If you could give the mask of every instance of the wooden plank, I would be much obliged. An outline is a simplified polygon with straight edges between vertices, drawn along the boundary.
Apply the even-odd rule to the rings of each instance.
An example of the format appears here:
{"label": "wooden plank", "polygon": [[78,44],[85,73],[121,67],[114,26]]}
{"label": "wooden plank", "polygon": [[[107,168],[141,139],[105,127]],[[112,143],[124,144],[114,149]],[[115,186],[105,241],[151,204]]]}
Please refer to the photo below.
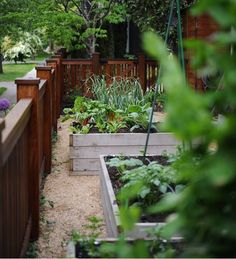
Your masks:
{"label": "wooden plank", "polygon": [[92,61],[90,60],[77,59],[69,60],[65,60],[65,58],[62,62],[62,65],[92,65]]}
{"label": "wooden plank", "polygon": [[109,60],[108,59],[107,64],[111,65],[126,64],[130,64],[130,65],[138,62],[136,61],[138,60],[129,60],[122,59],[118,60]]}
{"label": "wooden plank", "polygon": [[4,151],[1,156],[3,164],[6,161],[10,154],[12,150],[15,146],[17,142],[25,128],[29,120],[32,103],[32,99],[23,99],[18,102],[8,114],[5,118],[5,128],[2,133],[2,148]]}
{"label": "wooden plank", "polygon": [[[114,154],[123,155],[138,154],[142,155],[144,148],[144,146],[140,146],[138,145],[134,146],[128,145],[116,146],[112,146],[108,146],[80,147],[70,147],[69,157],[72,158],[79,158],[83,159],[90,158],[97,158],[98,160],[99,155],[107,155]],[[170,146],[172,145],[166,146],[168,145],[162,146],[158,145],[154,145],[150,146],[150,144],[147,149],[147,151],[149,154],[151,153],[159,155],[163,153],[163,151],[165,151],[169,153],[172,153],[176,151],[176,146],[174,145]]]}
{"label": "wooden plank", "polygon": [[76,86],[76,66],[72,65],[74,66],[71,66],[71,90],[75,90]]}
{"label": "wooden plank", "polygon": [[[105,133],[96,133],[94,134],[71,134],[70,136],[71,142],[70,144],[76,147],[77,146],[94,146],[92,147],[100,146],[104,146],[106,145],[111,146],[120,145],[118,146],[127,145],[137,145],[144,146],[146,141],[146,138],[147,134],[145,133],[111,133],[113,134]],[[181,143],[175,139],[172,133],[151,133],[150,136],[149,141],[149,145],[162,145],[160,146],[177,145]]]}
{"label": "wooden plank", "polygon": [[80,158],[73,159],[71,160],[72,166],[72,171],[98,171],[100,170],[99,157],[99,155],[97,159],[78,159]]}
{"label": "wooden plank", "polygon": [[119,210],[114,192],[110,179],[106,166],[104,159],[104,156],[100,156],[100,160],[101,170],[100,178],[102,189],[102,197],[104,205],[103,209],[107,210],[103,213],[109,217],[105,218],[107,224],[107,228],[109,235],[109,237],[117,237],[118,235],[118,226],[120,225],[119,214]]}
{"label": "wooden plank", "polygon": [[[107,170],[106,164],[104,158],[104,156],[100,156],[100,160],[101,170],[100,178],[102,190],[101,189],[102,196],[102,200],[105,218],[107,226],[107,231],[109,235],[109,237],[113,237],[113,238],[117,237],[118,233],[121,228],[120,229],[119,211],[119,207],[118,207],[116,198],[112,185],[109,174]],[[144,223],[138,222],[137,224],[136,222],[134,229],[130,232],[126,232],[125,235],[126,237],[135,238],[153,238],[153,235],[150,235],[148,230],[153,229],[153,227],[157,226],[161,226],[165,224],[166,223],[161,222],[151,223]],[[172,240],[182,240],[182,237],[181,237],[177,235],[177,236],[172,237]]]}
{"label": "wooden plank", "polygon": [[39,144],[40,138],[40,118],[39,114],[40,110],[39,103],[39,87],[40,79],[30,79],[26,80],[18,79],[14,82],[17,84],[17,100],[25,98],[32,98],[32,104],[30,124],[29,131],[29,137],[30,135],[28,146],[29,154],[30,154],[29,158],[30,186],[29,184],[30,192],[30,210],[32,213],[32,225],[31,240],[36,240],[39,235],[39,196],[40,192],[39,190],[40,186],[39,185],[40,163],[39,158],[40,160],[40,142]]}

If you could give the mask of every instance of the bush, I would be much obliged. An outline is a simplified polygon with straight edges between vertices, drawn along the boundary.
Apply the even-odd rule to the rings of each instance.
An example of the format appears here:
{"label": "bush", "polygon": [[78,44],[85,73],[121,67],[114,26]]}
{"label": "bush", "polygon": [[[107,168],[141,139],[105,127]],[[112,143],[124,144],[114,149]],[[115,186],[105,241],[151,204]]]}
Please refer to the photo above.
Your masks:
{"label": "bush", "polygon": [[[161,40],[154,35],[146,34],[145,39],[145,45],[147,50],[160,61],[163,71],[162,78],[168,94],[166,128],[171,131],[189,147],[182,155],[179,169],[181,177],[189,183],[187,188],[178,194],[172,194],[167,197],[156,207],[156,211],[175,210],[175,215],[164,229],[164,235],[168,237],[176,233],[182,233],[185,239],[185,251],[184,256],[191,257],[236,257],[235,247],[236,239],[235,231],[236,223],[236,162],[235,158],[236,150],[236,104],[235,91],[236,79],[235,72],[236,68],[235,37],[235,31],[231,29],[236,27],[236,17],[233,10],[236,10],[236,2],[228,0],[213,1],[200,1],[194,10],[195,14],[207,12],[219,23],[219,32],[211,38],[212,42],[208,43],[198,40],[190,41],[186,44],[194,54],[194,64],[201,75],[215,77],[220,73],[222,77],[217,81],[217,91],[200,95],[187,87],[181,70],[176,60],[169,61],[167,52]],[[215,122],[212,107],[218,111],[220,119]],[[202,140],[196,145],[191,144],[196,138]]]}
{"label": "bush", "polygon": [[14,60],[15,62],[20,61],[20,62],[24,62],[26,58],[34,58],[37,52],[42,50],[42,43],[40,39],[37,35],[25,32],[24,34],[23,32],[19,40],[20,41],[15,41],[8,37],[8,36],[4,38],[4,40],[2,44],[2,48],[4,59],[9,60]]}

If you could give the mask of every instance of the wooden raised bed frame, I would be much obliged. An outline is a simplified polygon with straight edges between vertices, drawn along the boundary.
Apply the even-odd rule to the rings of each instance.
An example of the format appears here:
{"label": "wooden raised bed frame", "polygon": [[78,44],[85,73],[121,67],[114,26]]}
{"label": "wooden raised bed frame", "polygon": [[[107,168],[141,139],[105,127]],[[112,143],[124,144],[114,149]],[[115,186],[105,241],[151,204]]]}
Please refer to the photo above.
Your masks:
{"label": "wooden raised bed frame", "polygon": [[[93,134],[70,134],[70,152],[69,154],[71,175],[99,175],[100,169],[99,155],[120,154],[124,155],[137,154],[141,154],[144,149],[147,134],[145,133],[99,133]],[[152,154],[160,155],[164,151],[171,153],[175,152],[176,146],[180,144],[173,136],[171,133],[151,133],[150,135],[148,148],[147,153]]]}
{"label": "wooden raised bed frame", "polygon": [[[115,238],[119,235],[120,230],[119,209],[115,195],[110,178],[105,161],[105,156],[101,154],[100,158],[101,172],[100,176],[101,188],[102,203],[104,214],[105,219],[107,227],[107,232],[109,237]],[[125,234],[127,237],[136,238],[152,238],[147,232],[147,230],[152,228],[158,225],[162,225],[166,223],[162,222],[160,223],[136,223],[133,231]],[[180,238],[182,237],[176,236],[172,238]]]}

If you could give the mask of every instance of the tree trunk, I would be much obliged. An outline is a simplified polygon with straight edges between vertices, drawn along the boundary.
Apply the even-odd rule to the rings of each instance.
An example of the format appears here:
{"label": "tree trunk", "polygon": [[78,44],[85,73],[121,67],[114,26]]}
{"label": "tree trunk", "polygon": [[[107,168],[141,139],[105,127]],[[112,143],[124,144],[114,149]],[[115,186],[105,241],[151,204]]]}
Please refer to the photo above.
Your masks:
{"label": "tree trunk", "polygon": [[1,52],[0,54],[0,74],[3,74],[3,66],[2,61],[3,63],[3,56]]}
{"label": "tree trunk", "polygon": [[93,35],[88,38],[87,47],[88,53],[91,58],[92,56],[92,55],[95,51],[96,37]]}
{"label": "tree trunk", "polygon": [[129,54],[130,52],[130,20],[131,19],[127,18],[127,28],[126,35],[127,33],[126,48],[126,53]]}

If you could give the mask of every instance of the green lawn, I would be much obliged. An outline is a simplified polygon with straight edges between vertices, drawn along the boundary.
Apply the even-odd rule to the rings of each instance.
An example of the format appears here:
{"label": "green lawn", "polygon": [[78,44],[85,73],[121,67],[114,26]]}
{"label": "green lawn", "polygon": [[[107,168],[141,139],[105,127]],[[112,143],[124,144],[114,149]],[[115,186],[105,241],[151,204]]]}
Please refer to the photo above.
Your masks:
{"label": "green lawn", "polygon": [[5,92],[7,88],[5,87],[0,87],[0,96]]}
{"label": "green lawn", "polygon": [[36,65],[34,64],[4,64],[3,67],[4,74],[0,74],[0,82],[9,81],[14,81],[16,78],[24,76],[27,72],[31,71]]}

